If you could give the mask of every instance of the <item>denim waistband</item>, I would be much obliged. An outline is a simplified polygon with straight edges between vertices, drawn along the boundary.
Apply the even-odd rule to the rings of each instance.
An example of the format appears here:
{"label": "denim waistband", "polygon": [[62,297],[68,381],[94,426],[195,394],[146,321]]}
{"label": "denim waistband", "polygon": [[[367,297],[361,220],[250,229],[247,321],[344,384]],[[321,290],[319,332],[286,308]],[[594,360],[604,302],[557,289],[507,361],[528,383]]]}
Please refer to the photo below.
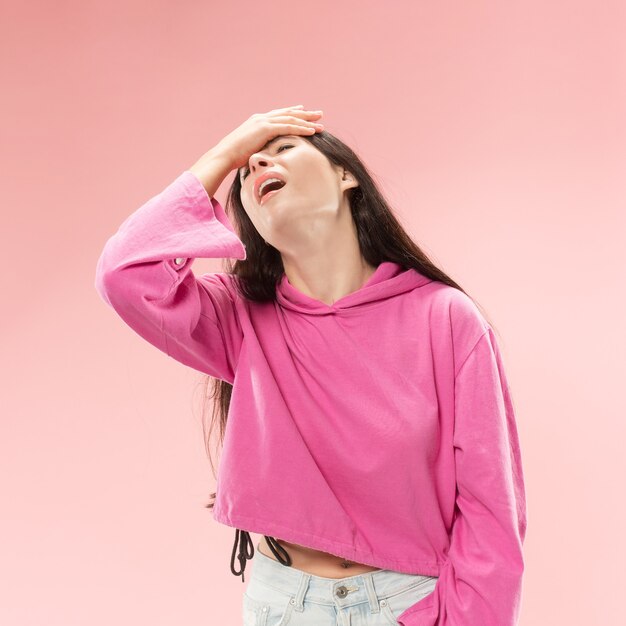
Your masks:
{"label": "denim waistband", "polygon": [[301,606],[305,597],[309,601],[320,604],[333,605],[339,608],[369,601],[373,608],[378,606],[378,600],[424,584],[437,578],[436,576],[402,573],[386,569],[375,570],[340,578],[328,578],[315,575],[293,567],[287,567],[261,552],[257,547],[252,564],[252,575],[248,587],[260,585],[272,588],[285,594],[294,596],[296,605]]}

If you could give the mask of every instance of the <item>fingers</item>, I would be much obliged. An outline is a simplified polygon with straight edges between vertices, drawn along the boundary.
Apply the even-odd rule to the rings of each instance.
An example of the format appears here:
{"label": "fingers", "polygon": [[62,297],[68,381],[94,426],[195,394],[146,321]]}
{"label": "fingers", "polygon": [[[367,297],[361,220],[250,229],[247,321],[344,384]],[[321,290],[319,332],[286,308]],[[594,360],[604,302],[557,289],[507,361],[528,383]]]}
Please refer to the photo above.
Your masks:
{"label": "fingers", "polygon": [[[297,116],[282,116],[273,118],[270,122],[274,125],[280,125],[286,129],[284,134],[288,134],[296,130],[305,133],[324,129],[324,125],[318,122],[305,119],[300,120]],[[320,114],[313,112],[302,112],[307,117],[318,118]]]}
{"label": "fingers", "polygon": [[277,126],[280,129],[279,134],[292,134],[311,135],[318,131],[321,131],[325,128],[320,124],[316,124],[312,126],[306,126],[295,124],[281,124]]}
{"label": "fingers", "polygon": [[269,121],[272,123],[278,122],[282,122],[301,123],[307,125],[320,125],[320,123],[316,121],[310,121],[318,119],[321,114],[312,112],[302,112],[302,117],[294,115],[285,116],[287,115],[272,117]]}
{"label": "fingers", "polygon": [[303,109],[303,105],[297,105],[294,107],[289,107],[278,109],[272,110],[267,114],[283,114],[289,112],[295,115],[304,115],[309,117],[314,116],[321,116],[323,112],[322,110],[307,110]]}

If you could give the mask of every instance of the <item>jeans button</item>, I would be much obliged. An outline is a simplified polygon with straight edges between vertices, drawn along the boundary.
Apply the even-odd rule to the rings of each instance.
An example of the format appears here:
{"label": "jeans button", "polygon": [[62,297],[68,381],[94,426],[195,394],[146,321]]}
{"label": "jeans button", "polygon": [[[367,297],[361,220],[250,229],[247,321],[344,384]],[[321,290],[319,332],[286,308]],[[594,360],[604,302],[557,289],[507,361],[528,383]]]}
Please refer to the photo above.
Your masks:
{"label": "jeans button", "polygon": [[336,595],[340,597],[344,597],[346,596],[348,592],[346,587],[342,585],[343,586],[338,587],[336,591]]}

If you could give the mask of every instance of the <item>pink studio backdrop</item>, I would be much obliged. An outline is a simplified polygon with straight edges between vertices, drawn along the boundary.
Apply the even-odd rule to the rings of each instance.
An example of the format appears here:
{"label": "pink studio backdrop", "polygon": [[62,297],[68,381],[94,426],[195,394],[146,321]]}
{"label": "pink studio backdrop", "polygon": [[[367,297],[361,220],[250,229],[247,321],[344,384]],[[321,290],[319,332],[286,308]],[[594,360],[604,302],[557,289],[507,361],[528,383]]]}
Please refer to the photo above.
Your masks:
{"label": "pink studio backdrop", "polygon": [[[622,623],[624,540],[624,310],[626,164],[626,10],[623,2],[363,2],[150,2],[2,2],[0,49],[3,290],[0,454],[0,624],[8,626],[240,625],[242,584],[229,570],[234,530],[215,523],[204,505],[215,485],[204,446],[200,412],[203,375],[168,358],[137,336],[99,299],[93,284],[96,261],[106,240],[130,214],[252,113],[295,104],[324,109],[324,124],[361,154],[410,233],[484,307],[498,330],[514,398],[525,465],[529,518],[521,625]],[[222,262],[199,259],[193,271],[220,271]],[[230,176],[215,196],[224,203]]]}

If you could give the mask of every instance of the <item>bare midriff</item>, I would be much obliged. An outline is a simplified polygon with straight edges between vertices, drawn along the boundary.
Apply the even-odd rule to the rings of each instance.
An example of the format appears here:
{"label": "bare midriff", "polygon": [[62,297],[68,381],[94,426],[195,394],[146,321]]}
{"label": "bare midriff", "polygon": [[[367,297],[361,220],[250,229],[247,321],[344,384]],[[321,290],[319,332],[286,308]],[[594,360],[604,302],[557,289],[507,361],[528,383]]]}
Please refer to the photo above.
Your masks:
{"label": "bare midriff", "polygon": [[[329,578],[343,578],[381,569],[364,564],[347,560],[335,555],[278,539],[278,543],[285,548],[291,558],[292,567],[314,575]],[[257,547],[260,552],[273,560],[278,561],[267,543],[266,538],[262,536]],[[341,563],[349,563],[348,567],[344,567]]]}

